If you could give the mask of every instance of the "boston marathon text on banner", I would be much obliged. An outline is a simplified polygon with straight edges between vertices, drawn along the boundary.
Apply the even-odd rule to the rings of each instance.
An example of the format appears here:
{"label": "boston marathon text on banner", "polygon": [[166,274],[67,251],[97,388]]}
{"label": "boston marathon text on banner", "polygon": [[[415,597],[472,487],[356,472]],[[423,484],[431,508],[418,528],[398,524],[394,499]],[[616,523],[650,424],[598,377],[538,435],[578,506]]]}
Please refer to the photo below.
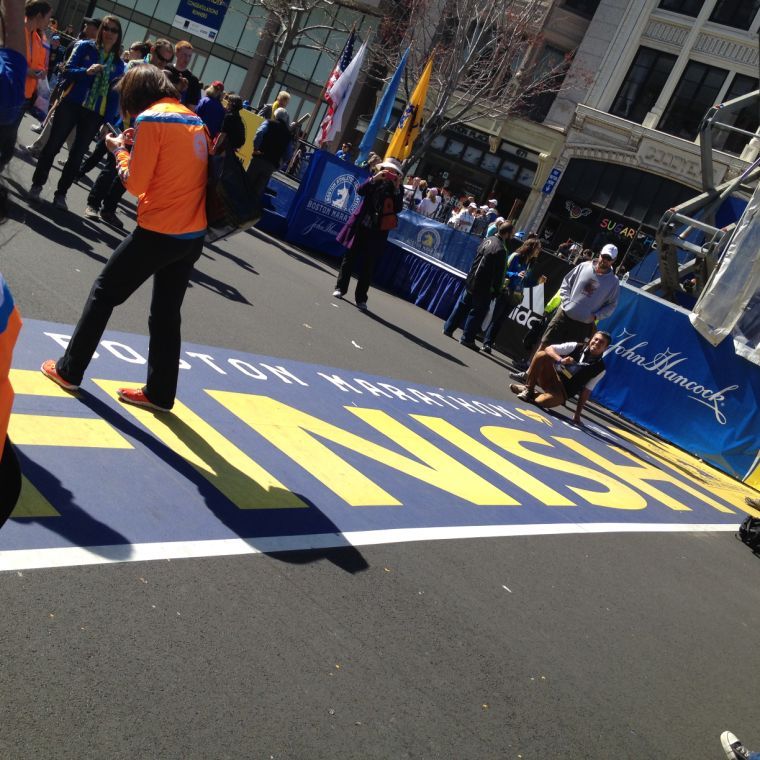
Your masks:
{"label": "boston marathon text on banner", "polygon": [[180,0],[179,6],[171,26],[184,30],[190,34],[200,36],[210,40],[215,40],[219,32],[228,7],[228,0]]}
{"label": "boston marathon text on banner", "polygon": [[648,296],[623,285],[619,305],[612,317],[602,322],[601,327],[612,334],[612,343],[605,356],[608,371],[596,390],[596,395],[601,403],[699,457],[743,480],[751,477],[757,458],[760,439],[760,368],[736,355],[729,340],[713,348],[691,325],[686,311]]}

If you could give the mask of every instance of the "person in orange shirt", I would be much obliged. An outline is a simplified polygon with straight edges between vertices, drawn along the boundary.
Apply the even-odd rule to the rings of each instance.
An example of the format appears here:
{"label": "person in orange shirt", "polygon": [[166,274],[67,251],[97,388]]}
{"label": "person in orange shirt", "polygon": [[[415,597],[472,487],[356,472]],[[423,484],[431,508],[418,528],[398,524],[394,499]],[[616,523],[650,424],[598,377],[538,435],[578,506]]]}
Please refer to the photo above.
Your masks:
{"label": "person in orange shirt", "polygon": [[6,521],[17,501],[21,487],[20,469],[16,455],[7,433],[8,426],[14,395],[9,376],[13,349],[21,328],[21,318],[6,282],[0,273],[0,526]]}
{"label": "person in orange shirt", "polygon": [[25,27],[27,51],[27,76],[25,88],[25,97],[30,101],[34,96],[37,89],[38,81],[46,76],[48,63],[47,42],[44,31],[47,27],[51,16],[52,7],[47,0],[29,0],[25,5]]}
{"label": "person in orange shirt", "polygon": [[[207,225],[205,207],[209,144],[207,131],[201,119],[179,102],[178,93],[163,72],[147,63],[129,70],[117,86],[120,95],[122,115],[133,118],[135,126],[117,137],[109,136],[106,140],[119,168],[119,174],[128,191],[138,197],[137,228],[115,250],[93,286],[79,321],[63,357],[43,362],[41,371],[66,390],[77,390],[114,308],[128,299],[149,277],[153,277],[153,291],[149,319],[149,345],[147,383],[142,389],[121,388],[116,392],[123,402],[163,412],[171,411],[176,393],[181,343],[180,312],[190,276],[202,250]],[[131,153],[125,146],[132,143]]]}

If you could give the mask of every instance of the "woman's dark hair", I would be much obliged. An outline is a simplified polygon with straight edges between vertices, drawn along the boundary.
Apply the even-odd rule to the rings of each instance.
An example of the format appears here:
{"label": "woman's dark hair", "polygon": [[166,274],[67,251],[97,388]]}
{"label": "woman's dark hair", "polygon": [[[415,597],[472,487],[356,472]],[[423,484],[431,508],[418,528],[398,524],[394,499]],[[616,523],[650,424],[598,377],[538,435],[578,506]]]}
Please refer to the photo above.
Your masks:
{"label": "woman's dark hair", "polygon": [[226,97],[228,108],[231,113],[238,113],[243,107],[243,102],[242,97],[235,93],[228,93]]}
{"label": "woman's dark hair", "polygon": [[103,43],[104,27],[114,22],[118,29],[118,37],[111,50],[115,56],[120,56],[122,45],[122,37],[123,33],[121,24],[118,18],[112,15],[105,15],[101,21],[95,43],[98,48],[103,48]]}
{"label": "woman's dark hair", "polygon": [[179,98],[179,94],[164,73],[156,67],[150,64],[141,64],[130,69],[121,79],[115,88],[120,96],[120,107],[123,115],[133,117],[138,115],[154,103],[164,98]]}
{"label": "woman's dark hair", "polygon": [[39,15],[45,15],[52,11],[52,5],[46,0],[28,0],[25,4],[24,14],[26,18],[33,18]]}

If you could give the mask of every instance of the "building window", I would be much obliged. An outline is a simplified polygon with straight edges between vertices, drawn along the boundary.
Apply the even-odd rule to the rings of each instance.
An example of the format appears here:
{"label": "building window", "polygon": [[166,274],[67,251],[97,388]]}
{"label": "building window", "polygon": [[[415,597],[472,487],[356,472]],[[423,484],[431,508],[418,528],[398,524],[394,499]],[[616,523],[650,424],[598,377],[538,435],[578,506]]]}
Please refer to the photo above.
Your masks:
{"label": "building window", "polygon": [[654,105],[658,98],[676,61],[676,56],[644,47],[640,47],[610,110],[612,114],[641,124],[644,118]]}
{"label": "building window", "polygon": [[[754,133],[758,128],[758,103],[756,101],[745,106],[739,111],[727,112],[721,116],[720,122]],[[746,136],[721,130],[713,130],[713,147],[739,156],[750,140]],[[748,76],[736,74],[723,100],[725,102],[749,93],[758,89],[758,80]]]}
{"label": "building window", "polygon": [[536,85],[537,91],[527,99],[522,111],[528,119],[538,122],[543,122],[548,114],[565,77],[570,61],[570,56],[561,49],[547,45],[541,51],[532,75],[533,81]]}
{"label": "building window", "polygon": [[570,9],[586,17],[591,18],[597,10],[600,0],[566,0],[563,4],[566,8]]}
{"label": "building window", "polygon": [[687,66],[662,117],[658,128],[663,131],[691,141],[696,138],[701,121],[710,107],[716,103],[718,95],[726,79],[728,71],[693,61],[690,61]]}
{"label": "building window", "polygon": [[748,31],[760,8],[760,0],[718,0],[709,21]]}
{"label": "building window", "polygon": [[671,11],[694,17],[698,16],[704,4],[704,0],[661,0],[659,7],[662,9]]}

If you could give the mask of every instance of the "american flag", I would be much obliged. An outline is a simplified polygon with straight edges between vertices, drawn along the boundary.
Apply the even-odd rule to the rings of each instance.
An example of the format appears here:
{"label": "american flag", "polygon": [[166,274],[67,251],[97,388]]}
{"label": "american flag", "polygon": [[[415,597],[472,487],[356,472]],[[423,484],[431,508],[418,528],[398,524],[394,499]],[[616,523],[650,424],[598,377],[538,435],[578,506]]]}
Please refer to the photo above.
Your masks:
{"label": "american flag", "polygon": [[325,98],[328,104],[327,112],[321,124],[319,143],[327,141],[335,110],[338,104],[331,97],[331,91],[334,85],[348,66],[352,59],[355,40],[355,32],[352,31],[338,60],[329,78],[325,87]]}

